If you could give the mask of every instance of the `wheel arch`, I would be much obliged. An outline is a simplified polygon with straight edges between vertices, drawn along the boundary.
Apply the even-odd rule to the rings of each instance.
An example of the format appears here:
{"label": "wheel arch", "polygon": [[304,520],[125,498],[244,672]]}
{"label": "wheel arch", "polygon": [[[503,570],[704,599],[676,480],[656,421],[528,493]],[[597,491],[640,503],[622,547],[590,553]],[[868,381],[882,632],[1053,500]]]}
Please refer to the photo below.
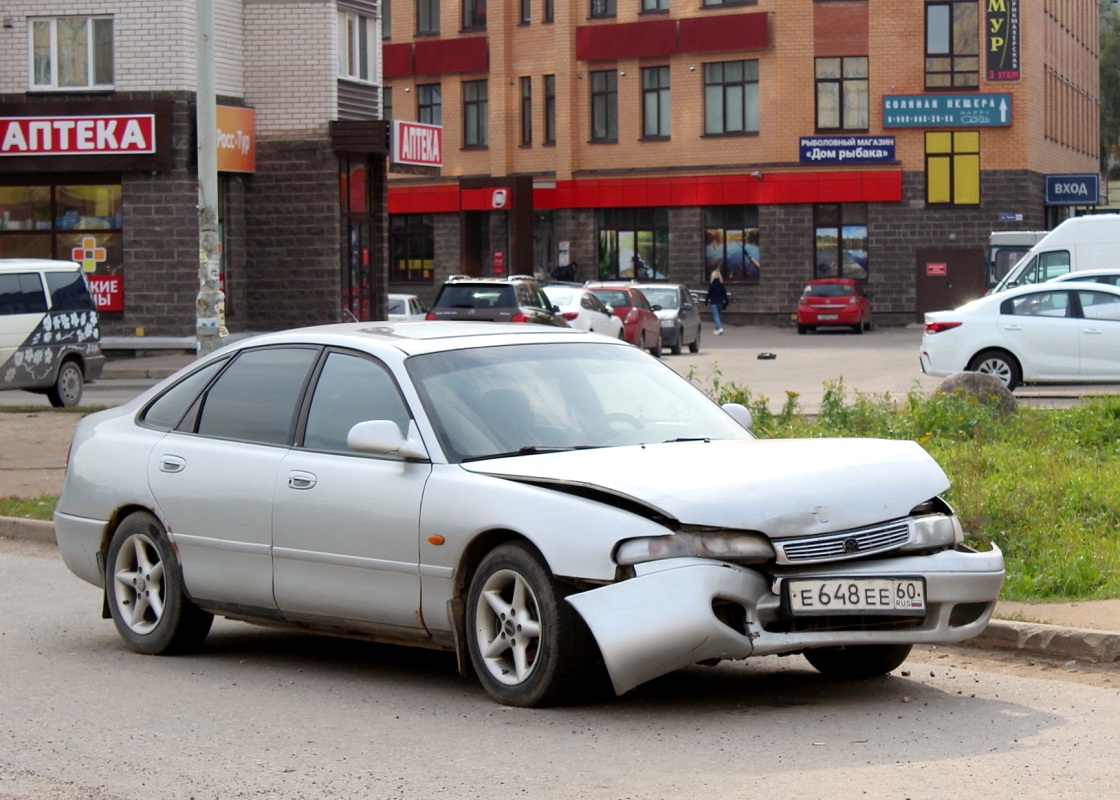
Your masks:
{"label": "wheel arch", "polygon": [[1012,352],[1005,347],[1000,345],[990,345],[979,348],[970,356],[966,362],[966,369],[971,370],[973,365],[982,355],[989,354],[997,354],[1004,357],[1018,369],[1020,376],[1022,375],[1022,363]]}

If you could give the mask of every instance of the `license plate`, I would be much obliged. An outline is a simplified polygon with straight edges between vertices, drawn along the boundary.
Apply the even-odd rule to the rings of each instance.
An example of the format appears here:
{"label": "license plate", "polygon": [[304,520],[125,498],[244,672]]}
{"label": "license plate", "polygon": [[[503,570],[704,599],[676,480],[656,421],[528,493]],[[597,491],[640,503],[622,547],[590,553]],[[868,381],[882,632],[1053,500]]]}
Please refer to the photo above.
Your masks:
{"label": "license plate", "polygon": [[838,314],[819,314],[818,317],[819,320],[830,321],[834,321],[838,319]]}
{"label": "license plate", "polygon": [[926,610],[924,580],[919,578],[828,578],[824,579],[791,579],[786,582],[790,607],[794,615],[809,616],[860,613],[912,615],[923,615]]}

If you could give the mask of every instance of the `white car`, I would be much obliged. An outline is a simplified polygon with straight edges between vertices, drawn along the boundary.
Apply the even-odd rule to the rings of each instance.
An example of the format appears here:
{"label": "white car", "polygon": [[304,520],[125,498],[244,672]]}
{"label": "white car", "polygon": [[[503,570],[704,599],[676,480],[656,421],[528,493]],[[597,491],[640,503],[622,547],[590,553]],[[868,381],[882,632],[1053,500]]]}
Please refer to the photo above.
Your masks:
{"label": "white car", "polygon": [[599,297],[589,290],[576,286],[558,284],[544,286],[543,290],[548,298],[558,310],[558,314],[564,318],[572,328],[599,333],[616,338],[623,338],[623,323]]}
{"label": "white car", "polygon": [[925,332],[920,349],[921,368],[927,375],[944,376],[967,370],[990,374],[1011,391],[1022,383],[1083,383],[1120,381],[1120,288],[1106,284],[1069,281],[1029,284],[975,300],[953,311],[930,312],[925,315]]}
{"label": "white car", "polygon": [[1114,286],[1120,285],[1120,269],[1112,269],[1088,270],[1076,272],[1070,272],[1055,278],[1051,278],[1047,283],[1075,281],[1080,282],[1108,284]]}
{"label": "white car", "polygon": [[840,677],[880,675],[898,667],[915,643],[956,643],[982,631],[992,614],[1004,574],[1002,553],[966,548],[958,519],[940,496],[950,484],[934,460],[915,442],[869,440],[756,440],[743,406],[721,407],[658,360],[618,339],[548,326],[458,322],[332,324],[241,340],[201,359],[126,405],[85,417],[77,427],[54,520],[60,554],[72,572],[105,590],[104,606],[128,646],[147,655],[200,649],[216,614],[250,622],[454,651],[496,701],[539,707],[578,699],[608,682],[617,694],[689,664],[800,652],[820,671]]}
{"label": "white car", "polygon": [[397,322],[408,321],[419,321],[425,319],[427,309],[417,295],[411,294],[403,294],[389,293],[387,297],[387,314],[388,320]]}

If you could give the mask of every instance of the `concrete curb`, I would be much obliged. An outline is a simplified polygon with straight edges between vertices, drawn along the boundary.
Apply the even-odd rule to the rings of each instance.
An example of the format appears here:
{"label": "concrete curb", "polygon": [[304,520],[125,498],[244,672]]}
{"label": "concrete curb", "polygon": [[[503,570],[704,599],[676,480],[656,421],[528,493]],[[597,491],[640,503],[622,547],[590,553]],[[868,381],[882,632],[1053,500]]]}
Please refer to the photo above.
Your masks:
{"label": "concrete curb", "polygon": [[[1069,659],[1092,663],[1111,663],[1120,661],[1120,633],[1092,629],[1076,628],[1045,624],[998,620],[993,619],[980,635],[959,644],[963,646],[984,649],[1012,650],[1054,658]],[[0,516],[0,537],[56,544],[53,522]]]}

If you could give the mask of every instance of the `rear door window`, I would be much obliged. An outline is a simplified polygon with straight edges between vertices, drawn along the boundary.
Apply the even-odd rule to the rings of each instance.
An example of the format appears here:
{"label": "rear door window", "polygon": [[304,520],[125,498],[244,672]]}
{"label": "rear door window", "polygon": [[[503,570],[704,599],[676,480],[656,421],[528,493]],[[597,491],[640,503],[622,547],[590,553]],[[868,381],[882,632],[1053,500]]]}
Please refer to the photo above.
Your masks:
{"label": "rear door window", "polygon": [[94,309],[93,301],[88,289],[84,278],[80,272],[76,270],[71,272],[46,272],[45,275],[51,298],[51,311],[86,311]]}

